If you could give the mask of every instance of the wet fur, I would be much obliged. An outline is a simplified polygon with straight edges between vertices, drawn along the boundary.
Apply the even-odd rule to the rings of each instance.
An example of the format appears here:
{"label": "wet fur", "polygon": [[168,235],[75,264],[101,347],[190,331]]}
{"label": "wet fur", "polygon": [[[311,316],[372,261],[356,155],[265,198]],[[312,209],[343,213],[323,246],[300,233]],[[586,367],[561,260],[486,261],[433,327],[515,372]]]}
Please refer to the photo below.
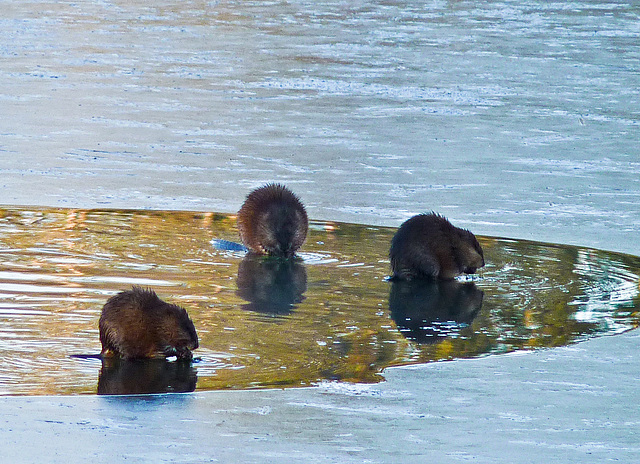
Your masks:
{"label": "wet fur", "polygon": [[281,184],[269,184],[253,191],[249,194],[238,213],[237,222],[241,240],[252,253],[291,258],[304,242],[306,238],[308,227],[308,218],[304,207],[296,195]]}
{"label": "wet fur", "polygon": [[103,357],[120,357],[128,359],[165,357],[174,355],[181,359],[192,359],[191,350],[198,348],[198,339],[194,325],[183,308],[163,301],[151,290],[133,286],[132,290],[122,292],[110,298],[104,306],[99,322],[100,338]]}
{"label": "wet fur", "polygon": [[390,251],[392,279],[411,280],[415,278],[430,278],[451,279],[458,275],[465,273],[473,274],[479,268],[484,266],[484,258],[482,249],[476,238],[470,231],[453,226],[446,218],[434,213],[414,216],[402,224],[392,240]]}

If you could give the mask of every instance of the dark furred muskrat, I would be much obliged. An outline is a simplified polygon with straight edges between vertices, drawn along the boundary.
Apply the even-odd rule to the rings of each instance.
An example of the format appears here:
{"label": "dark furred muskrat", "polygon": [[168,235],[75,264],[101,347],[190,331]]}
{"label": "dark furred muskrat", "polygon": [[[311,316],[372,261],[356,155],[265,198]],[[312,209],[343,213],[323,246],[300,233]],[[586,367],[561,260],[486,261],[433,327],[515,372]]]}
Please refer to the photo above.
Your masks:
{"label": "dark furred muskrat", "polygon": [[446,218],[435,213],[417,215],[404,222],[393,237],[389,254],[391,262],[392,278],[396,279],[411,280],[415,278],[432,278],[451,279],[463,273],[472,274],[479,268],[484,266],[484,260],[483,251],[476,238],[470,231],[453,226]]}
{"label": "dark furred muskrat", "polygon": [[194,326],[185,309],[163,301],[151,290],[134,286],[132,290],[124,291],[110,298],[103,307],[99,322],[100,338],[103,357],[121,357],[127,359],[176,356],[180,359],[192,359],[191,350],[198,348],[198,338]]}
{"label": "dark furred muskrat", "polygon": [[238,214],[237,221],[239,233],[243,243],[252,253],[291,258],[305,241],[308,227],[308,218],[304,207],[296,195],[281,184],[269,184],[253,191],[248,195]]}

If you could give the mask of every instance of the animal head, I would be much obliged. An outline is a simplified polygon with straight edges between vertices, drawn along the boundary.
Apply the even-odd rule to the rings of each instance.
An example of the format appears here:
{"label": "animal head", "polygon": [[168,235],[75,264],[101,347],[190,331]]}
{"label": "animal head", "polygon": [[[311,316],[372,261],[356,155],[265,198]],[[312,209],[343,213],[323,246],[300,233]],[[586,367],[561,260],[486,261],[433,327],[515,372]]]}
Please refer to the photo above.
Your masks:
{"label": "animal head", "polygon": [[303,209],[298,208],[288,203],[274,203],[267,208],[258,226],[260,231],[259,238],[261,244],[267,255],[279,256],[288,258],[293,256],[298,248],[302,245],[306,237],[308,225],[306,214]]}
{"label": "animal head", "polygon": [[161,319],[161,332],[165,346],[164,350],[167,355],[175,354],[180,358],[191,357],[190,351],[199,348],[198,337],[193,323],[189,317],[185,309],[176,305],[164,303],[158,312]]}
{"label": "animal head", "polygon": [[472,274],[485,265],[483,250],[474,234],[467,230],[463,229],[456,229],[457,240],[453,241],[453,250],[455,259],[461,272],[469,274]]}

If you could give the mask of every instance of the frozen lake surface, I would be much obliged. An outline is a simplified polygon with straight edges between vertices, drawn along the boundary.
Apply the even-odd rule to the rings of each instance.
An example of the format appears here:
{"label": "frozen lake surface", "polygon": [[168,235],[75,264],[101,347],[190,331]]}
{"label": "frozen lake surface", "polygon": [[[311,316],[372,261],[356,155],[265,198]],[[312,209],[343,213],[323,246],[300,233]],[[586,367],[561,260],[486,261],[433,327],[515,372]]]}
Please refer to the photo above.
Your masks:
{"label": "frozen lake surface", "polygon": [[[640,138],[640,7],[629,1],[407,1],[353,2],[127,1],[3,1],[0,22],[0,203],[75,208],[120,208],[235,212],[250,189],[270,180],[287,183],[303,198],[313,219],[395,227],[413,213],[435,210],[478,234],[575,245],[640,255],[640,156],[637,149]],[[318,388],[263,392],[221,392],[146,399],[60,398],[2,398],[1,447],[13,462],[40,462],[43,456],[62,462],[113,462],[113,456],[142,462],[209,461],[279,462],[296,459],[312,462],[467,462],[635,462],[640,460],[637,431],[638,335],[634,332],[530,354],[430,364],[424,369],[395,368],[384,374],[388,380],[369,389]],[[139,450],[154,435],[158,444]]]}

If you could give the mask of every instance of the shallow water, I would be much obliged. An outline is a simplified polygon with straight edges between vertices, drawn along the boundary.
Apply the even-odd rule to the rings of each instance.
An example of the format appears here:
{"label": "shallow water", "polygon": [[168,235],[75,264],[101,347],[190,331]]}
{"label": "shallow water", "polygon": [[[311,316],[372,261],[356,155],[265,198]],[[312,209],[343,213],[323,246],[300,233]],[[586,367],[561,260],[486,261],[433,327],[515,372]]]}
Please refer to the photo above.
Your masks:
{"label": "shallow water", "polygon": [[[234,217],[215,213],[4,208],[0,210],[0,394],[119,393],[137,391],[178,391],[310,385],[325,378],[364,383],[382,380],[384,367],[404,363],[424,362],[564,345],[590,337],[618,333],[640,324],[640,258],[590,249],[480,236],[487,264],[478,277],[453,283],[416,286],[389,283],[387,251],[394,229],[332,222],[313,222],[299,261],[249,260],[241,252],[220,250],[211,245],[213,239],[238,240]],[[158,364],[102,366],[99,360],[72,359],[69,355],[100,352],[97,324],[101,308],[108,297],[133,285],[151,286],[163,299],[185,306],[196,326],[201,344],[195,355],[201,359],[190,367],[171,362]]]}

